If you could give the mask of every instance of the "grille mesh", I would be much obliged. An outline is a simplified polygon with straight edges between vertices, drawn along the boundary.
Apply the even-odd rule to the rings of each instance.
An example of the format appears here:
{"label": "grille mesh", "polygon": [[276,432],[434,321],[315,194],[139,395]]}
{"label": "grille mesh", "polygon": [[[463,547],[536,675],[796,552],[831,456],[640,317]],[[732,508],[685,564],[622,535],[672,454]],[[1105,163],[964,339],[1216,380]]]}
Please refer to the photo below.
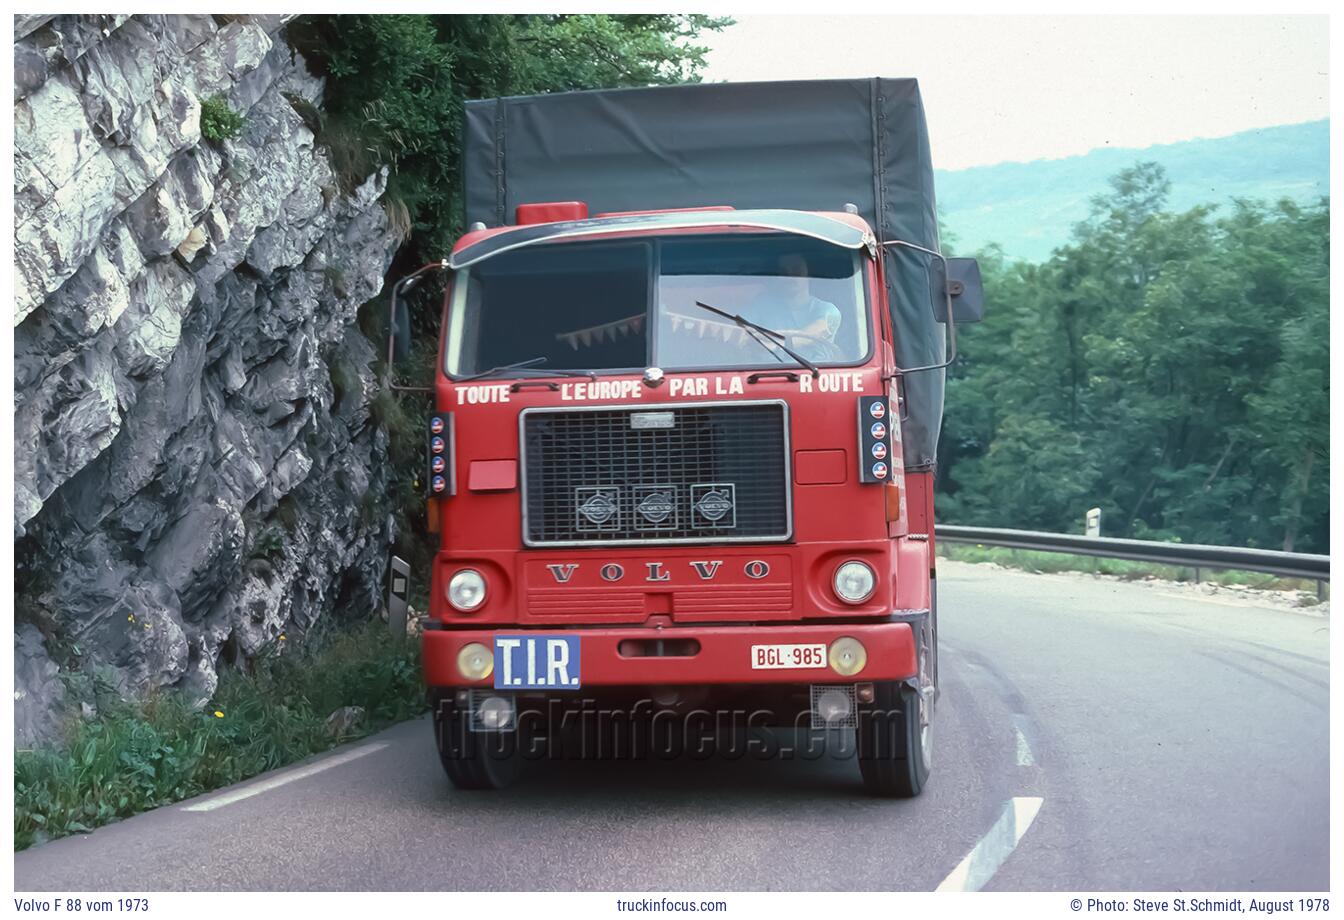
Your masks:
{"label": "grille mesh", "polygon": [[[528,544],[692,541],[717,542],[727,539],[785,539],[790,534],[785,409],[781,403],[579,411],[530,411],[524,415],[526,537]],[[633,429],[630,416],[648,412],[672,417],[672,427]]]}

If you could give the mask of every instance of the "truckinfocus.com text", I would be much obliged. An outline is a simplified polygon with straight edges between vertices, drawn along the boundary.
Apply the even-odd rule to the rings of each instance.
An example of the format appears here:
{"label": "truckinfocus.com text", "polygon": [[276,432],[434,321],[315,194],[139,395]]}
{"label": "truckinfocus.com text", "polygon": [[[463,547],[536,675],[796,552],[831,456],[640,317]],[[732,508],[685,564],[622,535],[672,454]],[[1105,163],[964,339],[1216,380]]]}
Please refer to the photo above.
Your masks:
{"label": "truckinfocus.com text", "polygon": [[727,912],[727,901],[704,901],[642,898],[637,900],[617,899],[617,910],[625,912]]}

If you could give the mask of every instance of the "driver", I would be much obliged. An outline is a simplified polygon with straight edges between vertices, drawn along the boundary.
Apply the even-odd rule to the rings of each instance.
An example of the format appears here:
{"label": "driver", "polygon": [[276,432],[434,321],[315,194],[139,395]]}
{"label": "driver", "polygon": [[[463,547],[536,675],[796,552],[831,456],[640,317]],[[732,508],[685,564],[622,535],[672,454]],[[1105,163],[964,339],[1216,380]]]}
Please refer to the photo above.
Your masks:
{"label": "driver", "polygon": [[778,262],[778,277],[769,278],[765,292],[753,300],[744,311],[746,318],[790,337],[796,336],[833,342],[841,324],[841,312],[835,305],[812,295],[806,258],[800,253],[782,255]]}

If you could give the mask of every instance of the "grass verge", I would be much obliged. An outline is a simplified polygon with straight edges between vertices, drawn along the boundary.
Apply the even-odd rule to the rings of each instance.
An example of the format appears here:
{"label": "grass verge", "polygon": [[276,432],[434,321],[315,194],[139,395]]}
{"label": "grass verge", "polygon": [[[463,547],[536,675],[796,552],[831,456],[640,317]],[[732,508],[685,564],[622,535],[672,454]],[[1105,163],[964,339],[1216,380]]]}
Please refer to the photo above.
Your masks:
{"label": "grass verge", "polygon": [[[415,716],[426,708],[417,641],[392,636],[384,623],[374,621],[356,629],[313,638],[301,652],[281,651],[282,642],[267,656],[254,660],[250,673],[231,671],[223,674],[215,696],[203,710],[194,710],[180,694],[166,692],[139,704],[120,701],[109,687],[101,686],[97,718],[70,720],[64,744],[51,748],[15,751],[15,849],[78,832],[235,783]],[[329,715],[346,706],[363,707],[363,718],[337,735],[325,725]]]}
{"label": "grass verge", "polygon": [[[1007,567],[1042,573],[1079,572],[1108,575],[1131,580],[1155,578],[1178,582],[1195,582],[1195,568],[1126,560],[990,546],[939,542],[938,556],[952,560],[977,563],[990,562]],[[1316,584],[1313,580],[1290,578],[1241,570],[1219,570],[1200,568],[1198,582],[1265,590],[1313,592],[1310,598],[1302,598],[1302,606],[1310,606],[1317,602],[1315,598]]]}

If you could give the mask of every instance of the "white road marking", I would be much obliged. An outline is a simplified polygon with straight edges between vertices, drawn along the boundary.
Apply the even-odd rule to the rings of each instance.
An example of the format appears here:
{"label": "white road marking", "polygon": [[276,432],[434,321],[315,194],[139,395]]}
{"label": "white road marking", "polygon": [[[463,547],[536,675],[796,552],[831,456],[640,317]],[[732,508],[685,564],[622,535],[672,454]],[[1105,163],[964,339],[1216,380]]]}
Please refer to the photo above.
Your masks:
{"label": "white road marking", "polygon": [[1034,766],[1035,760],[1031,748],[1024,734],[1020,728],[1015,727],[1017,762],[1019,766]]}
{"label": "white road marking", "polygon": [[935,891],[978,891],[991,879],[1012,852],[1034,820],[1043,802],[1042,797],[1014,797],[1005,804],[1002,814],[986,834],[957,866],[937,887]]}
{"label": "white road marking", "polygon": [[354,749],[322,760],[301,768],[295,769],[244,787],[182,808],[183,811],[200,812],[210,811],[279,787],[288,783],[314,775],[318,773],[354,760],[387,747],[386,743],[376,743]]}

